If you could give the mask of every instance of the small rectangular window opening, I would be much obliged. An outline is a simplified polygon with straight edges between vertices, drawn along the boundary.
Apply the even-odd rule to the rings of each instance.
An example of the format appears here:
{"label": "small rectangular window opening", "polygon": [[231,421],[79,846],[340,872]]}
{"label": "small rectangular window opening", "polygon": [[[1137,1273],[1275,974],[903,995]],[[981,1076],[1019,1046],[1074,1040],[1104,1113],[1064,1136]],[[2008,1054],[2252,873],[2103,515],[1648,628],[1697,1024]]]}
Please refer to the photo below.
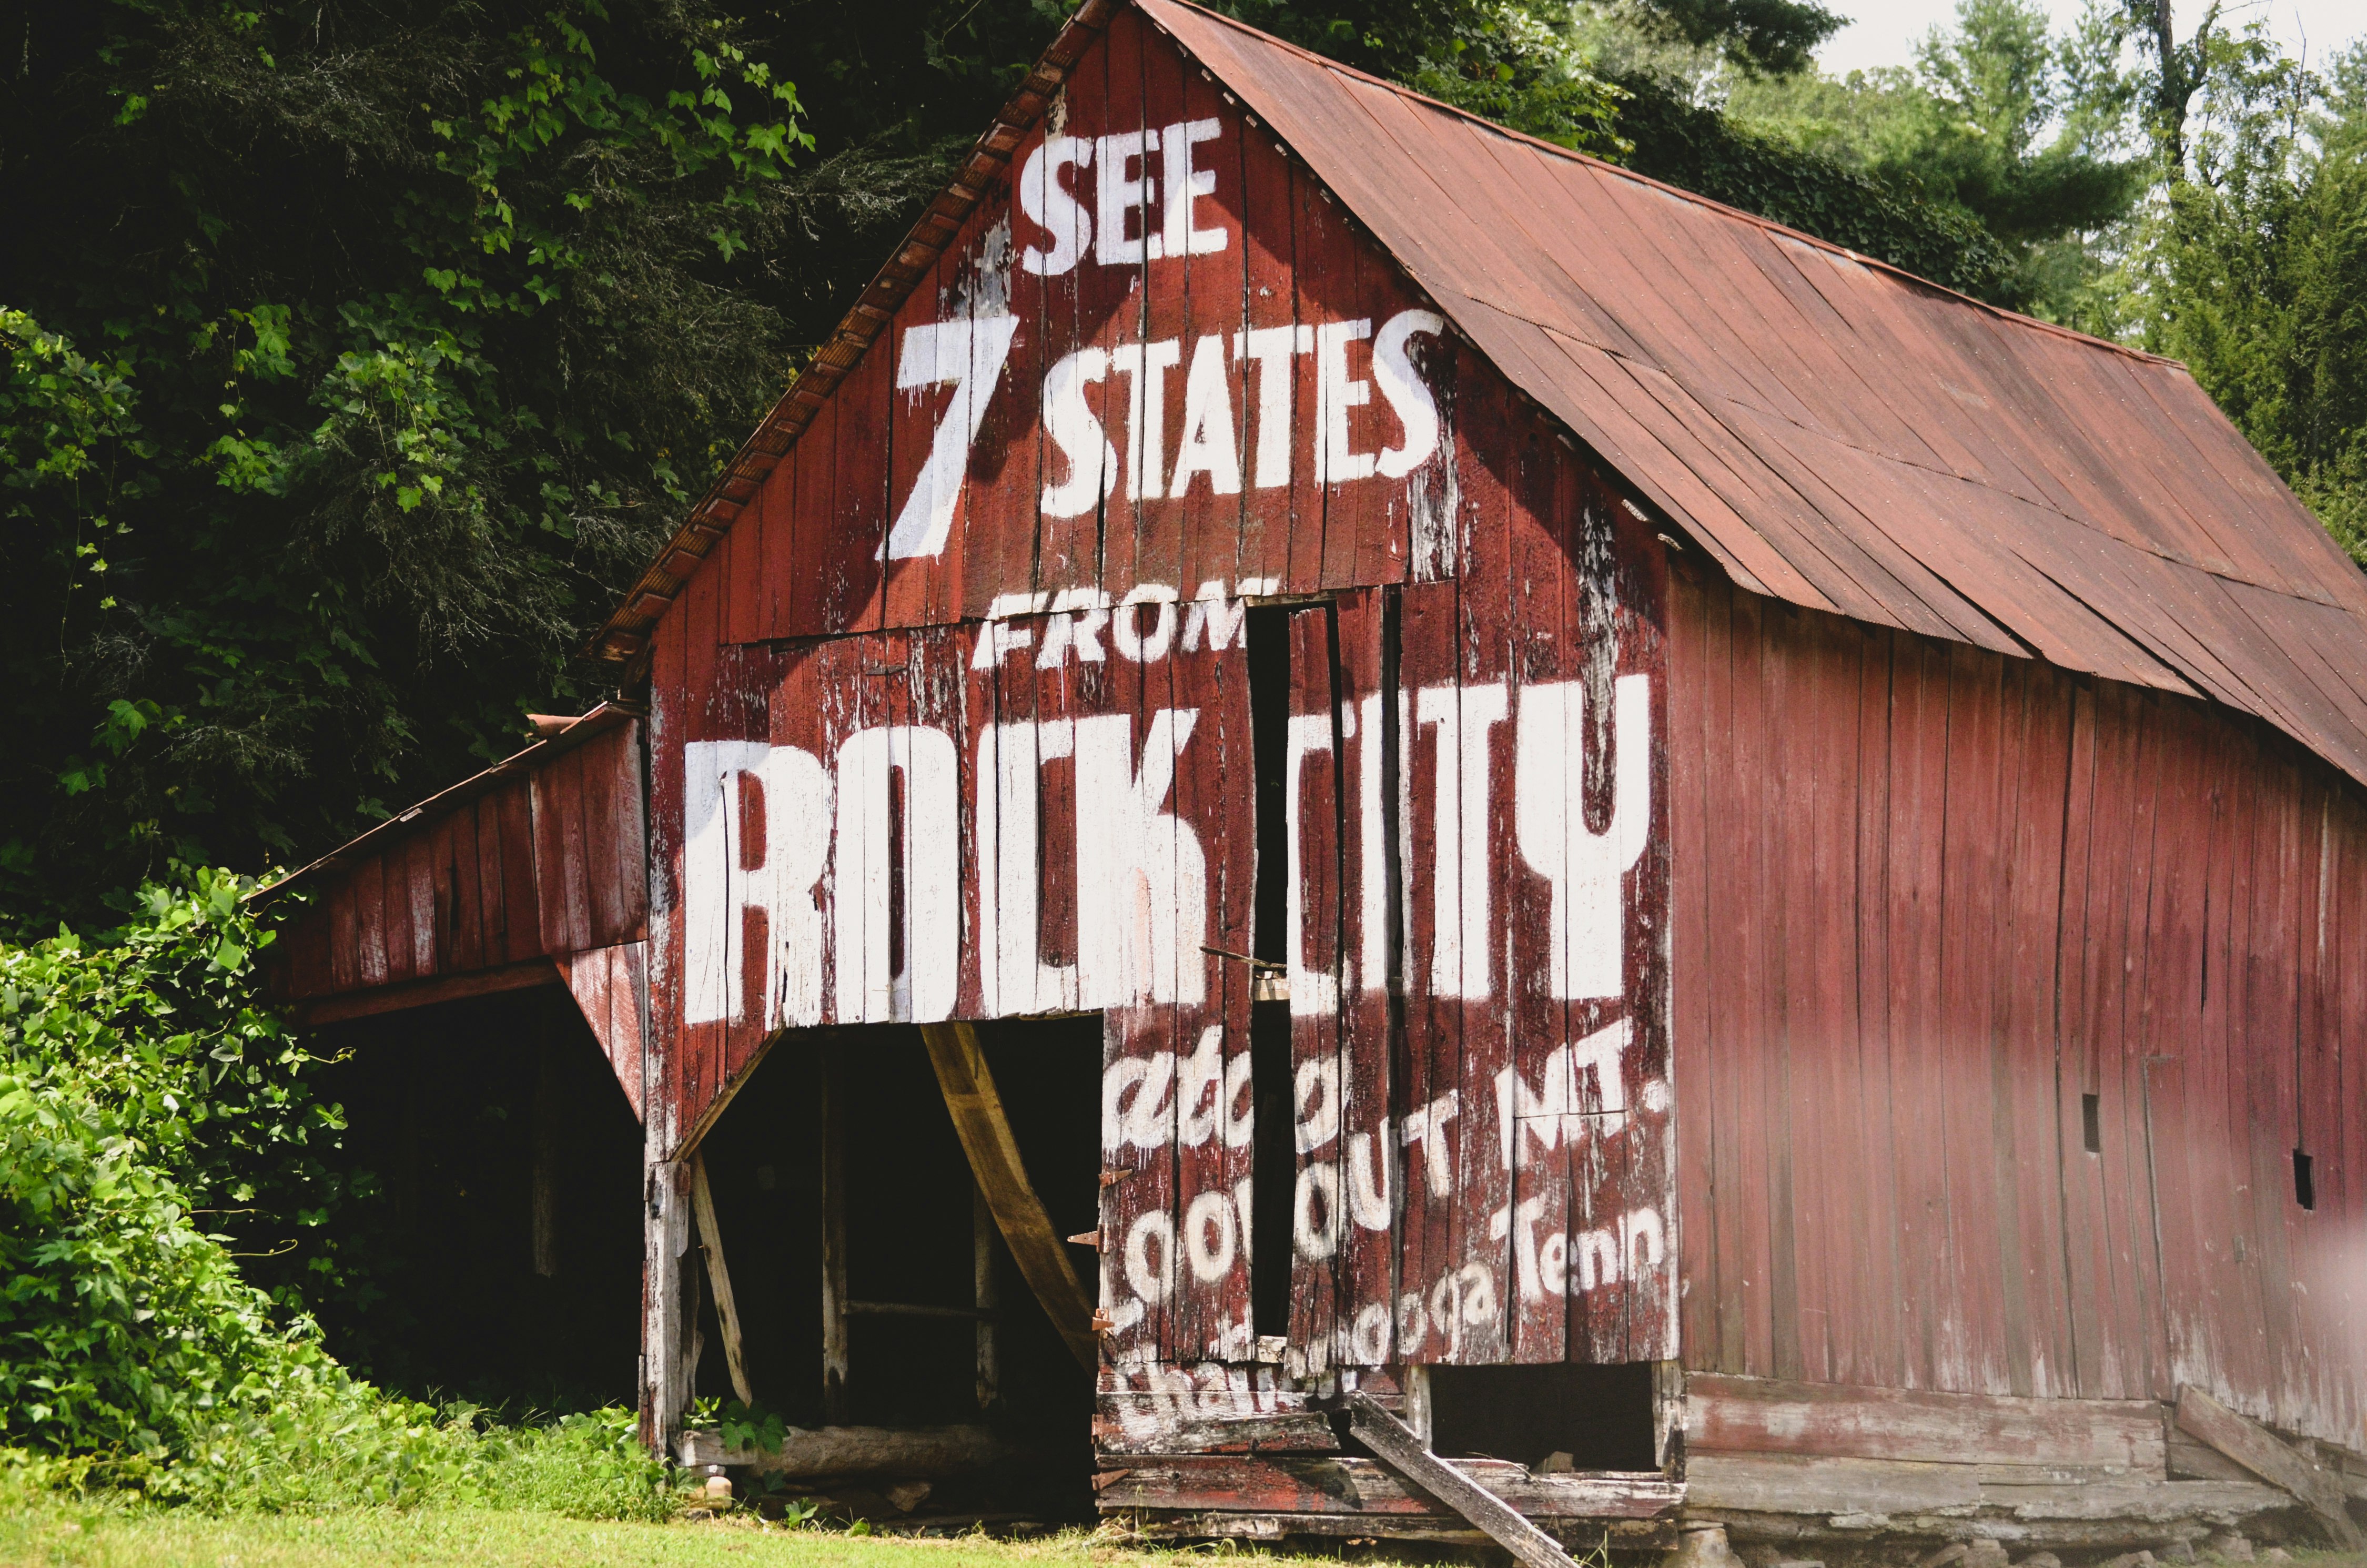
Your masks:
{"label": "small rectangular window opening", "polygon": [[2314,1159],[2297,1147],[2293,1153],[2294,1192],[2297,1204],[2305,1210],[2315,1210]]}
{"label": "small rectangular window opening", "polygon": [[2081,1108],[2084,1150],[2090,1153],[2101,1153],[2101,1131],[2100,1096],[2091,1093],[2081,1096]]}

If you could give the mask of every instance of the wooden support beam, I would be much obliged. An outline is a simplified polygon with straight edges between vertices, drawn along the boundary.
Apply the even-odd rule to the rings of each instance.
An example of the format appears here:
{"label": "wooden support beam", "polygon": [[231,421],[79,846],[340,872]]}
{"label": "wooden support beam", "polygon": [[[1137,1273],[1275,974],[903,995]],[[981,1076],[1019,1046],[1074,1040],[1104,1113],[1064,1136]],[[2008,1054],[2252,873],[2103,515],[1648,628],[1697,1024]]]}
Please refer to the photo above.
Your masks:
{"label": "wooden support beam", "polygon": [[684,1264],[689,1243],[688,1178],[682,1163],[663,1158],[662,1118],[651,1117],[645,1132],[643,1352],[641,1361],[641,1437],[646,1444],[661,1452],[670,1451],[692,1398],[693,1354]]}
{"label": "wooden support beam", "polygon": [[835,1426],[844,1418],[844,1388],[849,1372],[845,1207],[844,1159],[844,1085],[835,1040],[825,1036],[819,1053],[821,1144],[822,1404],[825,1421]]}
{"label": "wooden support beam", "polygon": [[1000,1373],[995,1310],[998,1305],[994,1262],[994,1238],[996,1228],[992,1209],[982,1187],[974,1180],[972,1193],[972,1222],[974,1304],[979,1315],[976,1331],[976,1400],[981,1412],[992,1409],[1000,1398]]}
{"label": "wooden support beam", "polygon": [[1576,1568],[1572,1560],[1559,1544],[1522,1514],[1430,1452],[1411,1429],[1362,1392],[1346,1396],[1352,1432],[1381,1463],[1415,1488],[1433,1497],[1496,1541],[1526,1568]]}
{"label": "wooden support beam", "polygon": [[530,1250],[533,1273],[543,1278],[554,1278],[558,1272],[558,1207],[561,1129],[559,1042],[547,1013],[538,1019],[536,1028],[537,1073],[532,1108],[530,1191]]}
{"label": "wooden support beam", "polygon": [[545,984],[560,984],[562,978],[557,966],[549,958],[539,958],[492,969],[391,983],[292,1003],[288,1008],[291,1022],[303,1028],[385,1013]]}
{"label": "wooden support beam", "polygon": [[920,1026],[950,1114],[979,1187],[1023,1275],[1076,1358],[1089,1372],[1099,1369],[1099,1342],[1092,1327],[1093,1301],[1070,1266],[1062,1243],[1027,1177],[994,1083],[971,1024],[955,1021]]}
{"label": "wooden support beam", "polygon": [[2220,1451],[2268,1483],[2295,1496],[2317,1516],[2339,1547],[2355,1551],[2367,1546],[2367,1538],[2350,1517],[2340,1479],[2253,1422],[2192,1386],[2180,1386],[2175,1415],[2179,1428]]}
{"label": "wooden support beam", "polygon": [[694,1429],[684,1432],[679,1450],[682,1464],[695,1468],[717,1463],[800,1480],[870,1475],[935,1479],[975,1471],[1006,1456],[1011,1449],[992,1429],[978,1426],[892,1428],[830,1426],[808,1429],[789,1428],[778,1450],[725,1449],[717,1431]]}
{"label": "wooden support beam", "polygon": [[704,1253],[708,1278],[715,1297],[730,1376],[734,1392],[742,1405],[753,1407],[756,1403],[746,1369],[741,1327],[702,1152],[694,1151],[689,1161],[693,1210],[700,1244]]}

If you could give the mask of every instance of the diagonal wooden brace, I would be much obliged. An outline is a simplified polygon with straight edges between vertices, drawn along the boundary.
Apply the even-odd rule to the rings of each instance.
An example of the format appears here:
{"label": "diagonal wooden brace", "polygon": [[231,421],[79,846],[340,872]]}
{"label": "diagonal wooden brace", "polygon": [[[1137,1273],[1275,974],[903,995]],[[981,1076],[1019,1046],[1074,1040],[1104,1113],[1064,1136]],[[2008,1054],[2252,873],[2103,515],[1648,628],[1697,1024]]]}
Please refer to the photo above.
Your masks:
{"label": "diagonal wooden brace", "polygon": [[2177,1426],[2305,1504],[2323,1523],[2338,1546],[2355,1551],[2367,1545],[2367,1539],[2347,1512],[2347,1494],[2339,1477],[2320,1467],[2267,1430],[2192,1386],[2180,1386],[2176,1409]]}
{"label": "diagonal wooden brace", "polygon": [[1433,1496],[1495,1540],[1526,1568],[1576,1568],[1573,1561],[1557,1541],[1521,1513],[1432,1453],[1412,1430],[1364,1392],[1351,1392],[1345,1399],[1353,1434],[1387,1468],[1421,1492]]}
{"label": "diagonal wooden brace", "polygon": [[1093,1304],[1076,1274],[1041,1202],[1029,1183],[997,1090],[970,1023],[952,1022],[920,1026],[949,1112],[977,1182],[1021,1272],[1078,1361],[1091,1373],[1099,1368],[1099,1343],[1092,1324]]}

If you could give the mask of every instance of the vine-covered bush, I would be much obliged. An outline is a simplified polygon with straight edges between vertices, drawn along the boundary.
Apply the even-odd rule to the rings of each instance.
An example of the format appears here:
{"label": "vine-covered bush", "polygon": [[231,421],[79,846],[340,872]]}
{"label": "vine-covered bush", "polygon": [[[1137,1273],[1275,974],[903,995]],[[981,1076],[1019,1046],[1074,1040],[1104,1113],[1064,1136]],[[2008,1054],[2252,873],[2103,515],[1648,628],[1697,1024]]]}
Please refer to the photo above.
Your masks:
{"label": "vine-covered bush", "polygon": [[437,1502],[542,1508],[592,1517],[658,1517],[674,1506],[663,1464],[638,1447],[632,1413],[615,1409],[518,1428],[481,1424],[474,1410],[438,1411],[356,1381],[326,1353],[289,1274],[271,1290],[246,1278],[226,1223],[273,1244],[249,1249],[306,1265],[301,1277],[334,1283],[334,1255],[291,1236],[322,1221],[331,1191],[312,1150],[343,1124],[307,1081],[316,1062],[255,997],[255,954],[271,941],[242,902],[253,882],[223,871],[176,868],[176,882],[142,888],[123,927],[93,941],[65,931],[32,944],[0,941],[0,1461],[58,1484],[113,1483],[157,1499],[217,1507],[311,1508]]}
{"label": "vine-covered bush", "polygon": [[96,942],[66,931],[30,945],[0,944],[0,1435],[42,1449],[158,1455],[184,1449],[198,1429],[243,1406],[260,1406],[322,1375],[325,1361],[305,1320],[242,1276],[230,1248],[201,1220],[239,1218],[249,1234],[297,1229],[320,1212],[282,1212],[322,1186],[307,1146],[338,1124],[303,1081],[311,1061],[274,1017],[249,1003],[255,950],[268,941],[240,903],[248,881],[209,869],[189,873],[179,887],[143,887],[124,927]]}

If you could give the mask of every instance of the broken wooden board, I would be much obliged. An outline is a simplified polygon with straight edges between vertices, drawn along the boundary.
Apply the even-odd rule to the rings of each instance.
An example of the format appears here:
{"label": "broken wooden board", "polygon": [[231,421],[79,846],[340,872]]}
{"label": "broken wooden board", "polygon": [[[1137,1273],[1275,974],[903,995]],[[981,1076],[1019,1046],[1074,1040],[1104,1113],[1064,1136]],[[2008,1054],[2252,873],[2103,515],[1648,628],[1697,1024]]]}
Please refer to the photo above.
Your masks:
{"label": "broken wooden board", "polygon": [[922,1025],[921,1030],[953,1121],[976,1179],[1022,1273],[1076,1358],[1090,1372],[1099,1366],[1098,1342],[1091,1325],[1093,1306],[1070,1264],[1061,1241],[1028,1180],[997,1090],[971,1024],[957,1022]]}
{"label": "broken wooden board", "polygon": [[[1104,1470],[1096,1479],[1098,1506],[1104,1512],[1125,1509],[1183,1510],[1202,1513],[1328,1514],[1387,1520],[1455,1517],[1429,1494],[1370,1459],[1283,1454],[1228,1456],[1147,1455]],[[1523,1465],[1499,1460],[1457,1460],[1437,1461],[1523,1516],[1568,1519],[1672,1519],[1686,1501],[1686,1485],[1652,1473],[1532,1475]]]}
{"label": "broken wooden board", "polygon": [[[1149,1540],[1234,1540],[1277,1541],[1295,1537],[1369,1538],[1470,1546],[1492,1545],[1489,1537],[1450,1515],[1372,1517],[1341,1513],[1156,1512],[1138,1512],[1128,1519],[1135,1538]],[[1649,1519],[1537,1518],[1538,1525],[1573,1552],[1591,1552],[1599,1549],[1667,1550],[1677,1543],[1678,1524],[1672,1516]]]}
{"label": "broken wooden board", "polygon": [[[1219,1455],[1282,1452],[1334,1453],[1339,1446],[1327,1417],[1320,1411],[1306,1410],[1230,1415],[1174,1417],[1127,1410],[1095,1416],[1093,1428],[1096,1454],[1107,1456],[1160,1453],[1184,1453]],[[1148,1396],[1103,1395],[1100,1402],[1105,1411],[1116,1401],[1144,1402]]]}
{"label": "broken wooden board", "polygon": [[2367,1538],[2347,1513],[2347,1493],[2339,1478],[2255,1423],[2222,1404],[2203,1392],[2190,1385],[2180,1388],[2176,1416],[2178,1428],[2211,1446],[2273,1485],[2299,1498],[2324,1525],[2339,1545],[2354,1551],[2367,1546]]}
{"label": "broken wooden board", "polygon": [[719,1464],[800,1480],[864,1475],[930,1479],[975,1471],[1007,1455],[1009,1448],[991,1429],[976,1425],[908,1428],[839,1426],[787,1430],[778,1452],[756,1449],[726,1449],[717,1430],[695,1429],[684,1431],[679,1447],[680,1463],[692,1469]]}
{"label": "broken wooden board", "polygon": [[733,1391],[743,1406],[753,1407],[756,1402],[746,1369],[742,1330],[702,1153],[694,1150],[689,1158],[691,1194],[698,1242],[704,1255],[708,1280],[714,1294]]}
{"label": "broken wooden board", "polygon": [[2157,1478],[2167,1474],[2160,1407],[2157,1402],[2017,1398],[1799,1382],[1694,1373],[1686,1378],[1686,1443],[1688,1454],[1744,1453],[1970,1463],[2033,1463],[2109,1468]]}

